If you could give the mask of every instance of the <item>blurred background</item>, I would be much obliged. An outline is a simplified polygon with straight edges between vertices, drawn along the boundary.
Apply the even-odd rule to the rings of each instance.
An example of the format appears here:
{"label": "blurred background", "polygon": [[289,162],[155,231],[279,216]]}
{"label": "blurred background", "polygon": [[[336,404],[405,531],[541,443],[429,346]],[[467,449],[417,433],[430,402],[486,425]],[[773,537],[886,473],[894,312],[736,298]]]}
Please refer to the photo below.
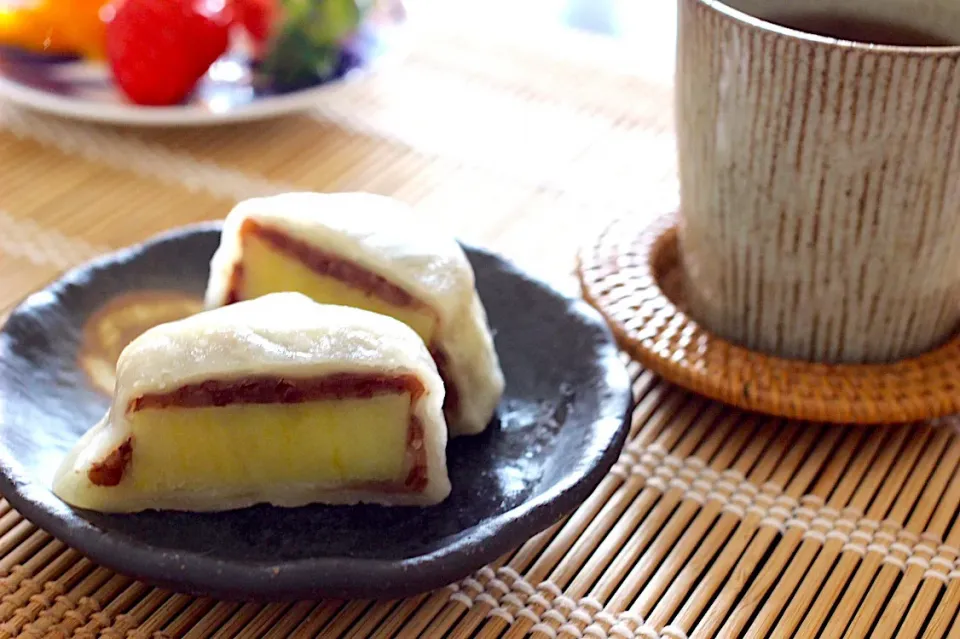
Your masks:
{"label": "blurred background", "polygon": [[372,190],[412,201],[425,215],[468,241],[493,247],[568,290],[576,290],[571,273],[577,248],[588,234],[613,217],[629,212],[653,216],[672,204],[676,196],[671,90],[674,52],[675,6],[672,2],[631,2],[627,0],[529,0],[523,1],[415,0],[408,2],[401,54],[378,74],[325,89],[308,111],[253,123],[216,127],[118,127],[49,116],[0,100],[0,280],[7,306],[61,269],[100,251],[123,246],[175,225],[201,219],[220,219],[237,198],[291,188],[322,190]]}

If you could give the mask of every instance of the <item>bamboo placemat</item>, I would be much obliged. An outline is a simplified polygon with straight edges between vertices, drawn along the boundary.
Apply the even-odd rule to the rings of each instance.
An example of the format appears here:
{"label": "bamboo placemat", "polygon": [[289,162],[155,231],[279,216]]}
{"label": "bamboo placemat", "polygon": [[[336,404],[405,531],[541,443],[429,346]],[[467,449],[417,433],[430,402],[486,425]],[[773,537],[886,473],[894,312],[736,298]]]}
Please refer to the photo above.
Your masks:
{"label": "bamboo placemat", "polygon": [[[0,506],[0,635],[142,637],[368,636],[537,637],[823,636],[940,637],[959,634],[960,584],[960,439],[956,421],[880,429],[851,429],[770,420],[737,412],[678,390],[634,366],[637,405],[630,441],[619,462],[589,499],[565,520],[459,584],[404,601],[318,601],[264,605],[221,602],[154,589],[98,567],[25,521],[5,503]],[[329,190],[363,189],[390,194],[416,204],[424,216],[469,241],[492,246],[571,293],[577,289],[572,272],[576,248],[615,216],[654,215],[676,202],[668,64],[673,6],[649,7],[648,33],[633,34],[627,43],[545,28],[535,40],[503,18],[492,28],[478,28],[478,17],[436,2],[414,23],[412,54],[386,74],[333,91],[315,113],[253,126],[191,131],[121,131],[48,119],[0,105],[0,301],[5,309],[73,264],[182,223],[222,217],[236,198],[294,188]]]}

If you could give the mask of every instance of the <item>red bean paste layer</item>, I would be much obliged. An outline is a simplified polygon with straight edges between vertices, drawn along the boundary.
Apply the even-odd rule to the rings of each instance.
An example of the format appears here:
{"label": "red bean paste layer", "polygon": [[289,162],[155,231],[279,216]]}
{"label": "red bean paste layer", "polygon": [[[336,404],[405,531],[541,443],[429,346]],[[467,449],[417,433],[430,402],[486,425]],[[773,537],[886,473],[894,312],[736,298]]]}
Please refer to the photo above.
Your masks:
{"label": "red bean paste layer", "polygon": [[169,393],[144,395],[131,400],[127,408],[127,413],[153,408],[178,407],[182,408],[219,407],[236,404],[287,404],[330,399],[364,399],[385,394],[409,393],[414,402],[426,391],[423,383],[414,375],[391,376],[372,373],[338,373],[317,378],[305,379],[287,379],[267,376],[246,378],[224,382],[211,380],[183,386]]}
{"label": "red bean paste layer", "polygon": [[434,345],[429,349],[437,367],[439,375],[445,386],[445,395],[443,405],[444,414],[447,421],[454,421],[459,417],[460,402],[458,389],[456,384],[452,383],[449,373],[449,364],[448,359],[444,351]]}
{"label": "red bean paste layer", "polygon": [[407,435],[407,462],[409,471],[403,485],[404,489],[413,492],[422,492],[428,485],[426,454],[424,443],[425,431],[421,422],[416,416],[411,415]]}
{"label": "red bean paste layer", "polygon": [[105,458],[102,462],[94,463],[88,471],[88,477],[92,484],[99,486],[112,487],[119,484],[132,458],[132,437],[126,440]]}
{"label": "red bean paste layer", "polygon": [[[317,274],[330,277],[382,299],[395,306],[416,308],[421,312],[432,314],[434,310],[405,290],[381,276],[352,261],[335,254],[324,251],[307,243],[294,238],[285,232],[258,223],[248,219],[243,222],[240,231],[241,242],[251,236],[257,237],[278,252],[283,253],[298,260]],[[230,287],[230,300],[237,301],[242,285],[242,268],[239,274],[235,272]]]}
{"label": "red bean paste layer", "polygon": [[[169,393],[144,395],[129,401],[127,414],[148,409],[219,407],[240,404],[289,404],[330,399],[366,399],[385,394],[409,394],[412,403],[422,396],[426,390],[420,379],[413,375],[392,376],[358,373],[340,373],[319,378],[294,380],[271,377],[256,377],[226,382],[212,380],[183,386]],[[408,475],[402,484],[382,483],[387,492],[422,492],[427,486],[426,452],[424,446],[424,428],[419,418],[410,414],[406,445]],[[128,440],[102,462],[93,466],[89,472],[89,478],[94,485],[113,486],[119,484],[132,456],[132,441]]]}
{"label": "red bean paste layer", "polygon": [[[417,308],[421,312],[435,315],[431,308],[395,284],[357,264],[341,257],[321,250],[311,245],[293,238],[283,231],[277,230],[248,219],[243,222],[240,231],[241,241],[250,236],[256,236],[276,250],[300,261],[317,274],[332,277],[348,285],[362,290],[397,306]],[[435,343],[429,346],[445,388],[444,413],[449,421],[457,420],[460,406],[458,390],[449,375],[449,361],[443,350]],[[242,300],[244,266],[237,262],[232,273],[226,303],[232,304]]]}

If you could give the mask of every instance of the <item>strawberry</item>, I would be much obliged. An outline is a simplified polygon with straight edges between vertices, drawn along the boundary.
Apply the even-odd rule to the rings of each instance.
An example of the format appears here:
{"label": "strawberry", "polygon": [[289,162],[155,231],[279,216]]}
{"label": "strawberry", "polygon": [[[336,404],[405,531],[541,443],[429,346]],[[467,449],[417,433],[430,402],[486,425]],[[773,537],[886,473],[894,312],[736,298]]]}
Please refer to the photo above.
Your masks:
{"label": "strawberry", "polygon": [[277,19],[277,15],[279,11],[276,0],[233,0],[233,7],[235,14],[235,22],[248,33],[258,48],[264,45],[272,32],[272,28]]}
{"label": "strawberry", "polygon": [[109,19],[106,30],[106,54],[117,84],[130,100],[138,104],[160,106],[180,103],[190,93],[215,60],[225,52],[229,43],[229,29],[232,18],[230,7],[222,0],[122,0]]}
{"label": "strawberry", "polygon": [[202,70],[201,77],[219,57],[225,53],[229,46],[229,39],[230,27],[234,20],[234,8],[231,2],[224,0],[193,0],[193,2],[183,2],[187,6],[192,6],[193,10],[203,19],[194,20],[192,32],[197,53],[197,60]]}

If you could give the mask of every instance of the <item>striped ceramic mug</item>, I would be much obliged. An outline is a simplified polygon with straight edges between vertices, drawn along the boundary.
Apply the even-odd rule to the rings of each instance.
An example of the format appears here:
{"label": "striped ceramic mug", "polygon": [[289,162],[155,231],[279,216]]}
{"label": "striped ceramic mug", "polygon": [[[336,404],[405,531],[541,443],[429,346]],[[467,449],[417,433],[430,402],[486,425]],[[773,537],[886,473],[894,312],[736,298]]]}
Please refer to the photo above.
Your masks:
{"label": "striped ceramic mug", "polygon": [[[748,348],[793,359],[846,363],[889,362],[923,353],[951,338],[960,326],[960,45],[960,10],[958,0],[743,0],[679,0],[677,107],[682,219],[680,231],[688,310],[708,329]],[[854,39],[858,28],[873,45],[841,40],[779,25],[819,25],[817,32]],[[875,45],[878,38],[895,44]]]}

